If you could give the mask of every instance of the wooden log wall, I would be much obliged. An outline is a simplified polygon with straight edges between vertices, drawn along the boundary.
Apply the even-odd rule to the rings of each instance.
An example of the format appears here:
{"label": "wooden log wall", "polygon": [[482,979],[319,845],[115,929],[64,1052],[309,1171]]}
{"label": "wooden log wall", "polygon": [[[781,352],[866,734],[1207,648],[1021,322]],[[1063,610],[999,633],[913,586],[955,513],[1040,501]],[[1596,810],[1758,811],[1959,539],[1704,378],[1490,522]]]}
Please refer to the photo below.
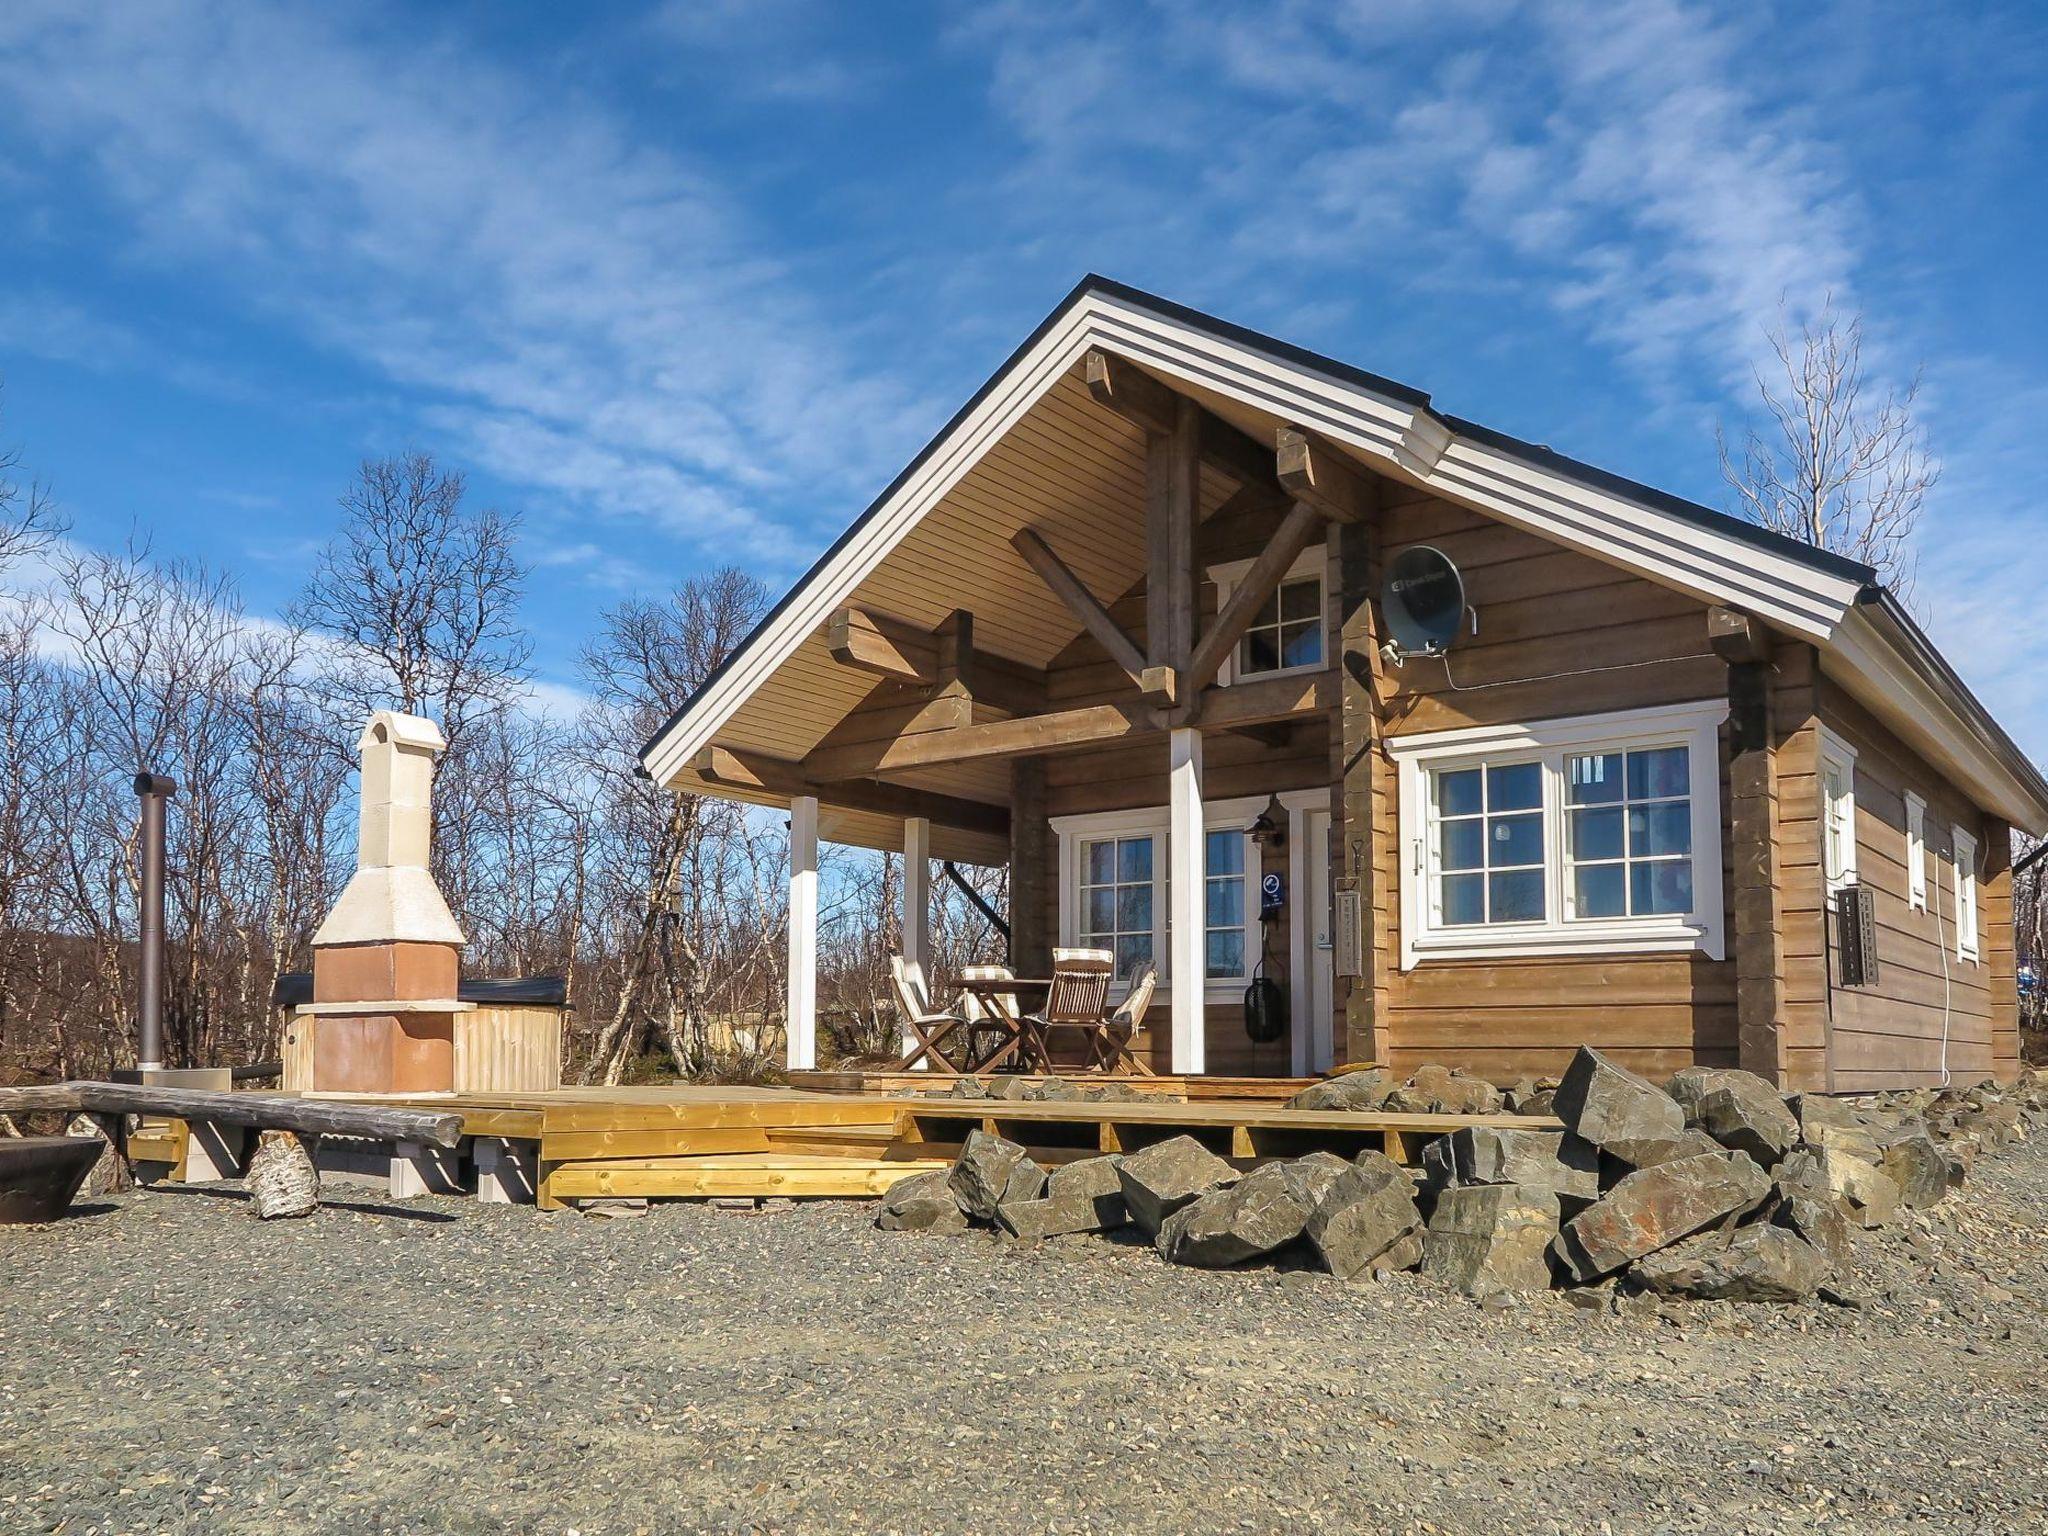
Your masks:
{"label": "wooden log wall", "polygon": [[[1392,674],[1398,687],[1387,707],[1389,736],[1726,697],[1727,665],[1708,651],[1704,604],[1441,500],[1388,485],[1381,503],[1387,558],[1410,544],[1431,543],[1459,565],[1480,625],[1444,660],[1411,659]],[[1672,954],[1429,961],[1411,970],[1398,969],[1400,931],[1396,769],[1381,755],[1383,821],[1376,897],[1393,964],[1388,976],[1386,1026],[1396,1069],[1444,1060],[1503,1082],[1522,1074],[1558,1073],[1582,1043],[1658,1080],[1690,1062],[1734,1066],[1739,1052],[1735,961]],[[1562,678],[1548,675],[1596,666],[1629,669]],[[1724,740],[1722,804],[1729,804]]]}
{"label": "wooden log wall", "polygon": [[[2018,1041],[1994,1041],[1994,1018],[2004,1004],[2017,1014],[2010,962],[2009,878],[1984,878],[1984,868],[2009,869],[2009,838],[2003,823],[1990,821],[1837,684],[1821,679],[1821,720],[1855,751],[1857,879],[1875,892],[1879,971],[1875,986],[1843,987],[1833,944],[1828,945],[1830,1056],[1835,1091],[1940,1082],[1944,1009],[1947,1017],[1947,1063],[1954,1080],[1968,1084],[1995,1074],[2002,1049],[2009,1077]],[[1980,849],[1977,960],[1959,959],[1956,952],[1956,897],[1949,865],[1955,824],[1977,837]],[[1909,901],[1904,797],[1909,791],[1925,798],[1929,910],[1915,911]],[[1994,920],[1994,887],[2003,923]]]}

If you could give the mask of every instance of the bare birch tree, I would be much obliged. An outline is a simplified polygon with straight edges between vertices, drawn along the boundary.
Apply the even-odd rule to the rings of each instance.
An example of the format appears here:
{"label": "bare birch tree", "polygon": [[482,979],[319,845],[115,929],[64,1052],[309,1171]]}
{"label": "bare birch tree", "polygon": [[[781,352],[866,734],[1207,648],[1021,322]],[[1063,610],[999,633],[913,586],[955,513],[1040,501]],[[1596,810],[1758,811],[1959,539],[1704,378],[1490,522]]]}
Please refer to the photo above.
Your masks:
{"label": "bare birch tree", "polygon": [[1719,439],[1721,467],[1743,515],[1773,531],[1868,564],[1897,593],[1910,591],[1914,564],[1912,540],[1925,500],[1940,473],[1913,412],[1920,381],[1876,395],[1864,372],[1862,318],[1840,314],[1829,299],[1818,315],[1794,328],[1785,317],[1767,335],[1779,373],[1756,372],[1756,386],[1769,427],[1746,432],[1738,463],[1724,436]]}

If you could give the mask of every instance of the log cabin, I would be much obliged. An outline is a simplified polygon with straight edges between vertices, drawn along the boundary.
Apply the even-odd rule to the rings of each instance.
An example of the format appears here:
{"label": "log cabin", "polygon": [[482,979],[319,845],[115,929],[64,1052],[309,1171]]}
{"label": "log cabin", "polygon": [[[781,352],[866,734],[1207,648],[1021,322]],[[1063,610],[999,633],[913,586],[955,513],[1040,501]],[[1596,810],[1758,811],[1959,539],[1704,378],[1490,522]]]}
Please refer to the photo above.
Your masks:
{"label": "log cabin", "polygon": [[[816,1065],[817,839],[905,854],[905,958],[920,962],[931,860],[1008,864],[1012,964],[1038,976],[1056,943],[1112,949],[1119,973],[1150,959],[1162,973],[1137,1049],[1162,1072],[1243,1076],[1314,1074],[1340,1063],[1451,1064],[1501,1081],[1558,1071],[1582,1043],[1658,1078],[1688,1064],[1742,1066],[1790,1089],[1842,1092],[2010,1075],[2018,1068],[2011,833],[2048,830],[2048,784],[1866,566],[1439,411],[1423,392],[1092,275],[1075,289],[642,749],[644,770],[671,789],[786,809],[791,841],[787,1051],[792,1068]],[[1404,648],[1389,628],[1404,569],[1461,583],[1445,644]],[[1285,987],[1285,1031],[1255,1042],[1245,1027],[1245,991],[1259,969]]]}

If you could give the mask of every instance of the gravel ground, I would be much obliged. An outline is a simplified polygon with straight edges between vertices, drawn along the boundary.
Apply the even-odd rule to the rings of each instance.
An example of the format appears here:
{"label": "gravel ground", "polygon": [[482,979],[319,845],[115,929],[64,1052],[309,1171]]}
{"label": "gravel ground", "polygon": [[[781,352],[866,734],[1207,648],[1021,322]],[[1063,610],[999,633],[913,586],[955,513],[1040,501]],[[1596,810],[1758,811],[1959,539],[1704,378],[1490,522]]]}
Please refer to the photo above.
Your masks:
{"label": "gravel ground", "polygon": [[2048,1138],[1999,1154],[1927,1222],[1863,1237],[1860,1308],[1645,1304],[1591,1312],[1555,1295],[1492,1312],[1410,1277],[1353,1287],[1312,1272],[1172,1270],[1136,1244],[1077,1238],[1025,1249],[990,1238],[877,1233],[852,1203],[748,1214],[679,1203],[624,1221],[430,1199],[398,1208],[344,1192],[308,1222],[255,1223],[238,1192],[164,1189],[94,1203],[52,1228],[0,1228],[0,1531],[466,1533],[1099,1531],[1732,1532],[2048,1531],[2040,1448],[2047,1440]]}

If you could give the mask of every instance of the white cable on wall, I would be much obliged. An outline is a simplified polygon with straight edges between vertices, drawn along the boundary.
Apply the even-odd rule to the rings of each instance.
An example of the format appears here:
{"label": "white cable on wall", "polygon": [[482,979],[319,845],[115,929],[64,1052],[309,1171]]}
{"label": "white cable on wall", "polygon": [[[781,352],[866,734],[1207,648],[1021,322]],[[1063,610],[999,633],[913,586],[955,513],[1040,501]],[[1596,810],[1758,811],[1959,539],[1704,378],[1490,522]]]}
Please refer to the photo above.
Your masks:
{"label": "white cable on wall", "polygon": [[[1948,1047],[1950,1028],[1950,1003],[1951,981],[1948,946],[1943,930],[1940,907],[1940,881],[1937,875],[1928,882],[1932,888],[1932,904],[1937,930],[1937,944],[1942,960],[1944,992],[1942,1030],[1939,1063],[1941,1086],[1950,1086],[1951,1076],[1948,1064]],[[1953,871],[1956,866],[1952,848],[1949,862]]]}

